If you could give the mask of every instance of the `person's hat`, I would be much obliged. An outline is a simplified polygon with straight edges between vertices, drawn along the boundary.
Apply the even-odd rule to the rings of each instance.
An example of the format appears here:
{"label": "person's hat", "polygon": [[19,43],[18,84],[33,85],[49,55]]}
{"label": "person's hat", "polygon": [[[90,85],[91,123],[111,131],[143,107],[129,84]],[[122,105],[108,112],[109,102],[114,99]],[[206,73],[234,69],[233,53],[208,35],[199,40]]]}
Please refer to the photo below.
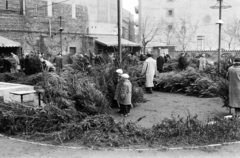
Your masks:
{"label": "person's hat", "polygon": [[118,69],[115,71],[119,74],[122,74],[123,72],[123,70],[122,69]]}
{"label": "person's hat", "polygon": [[120,76],[126,79],[130,78],[129,77],[129,75],[125,73],[126,74],[122,74],[122,76]]}
{"label": "person's hat", "polygon": [[202,57],[205,57],[207,55],[203,54],[202,53]]}

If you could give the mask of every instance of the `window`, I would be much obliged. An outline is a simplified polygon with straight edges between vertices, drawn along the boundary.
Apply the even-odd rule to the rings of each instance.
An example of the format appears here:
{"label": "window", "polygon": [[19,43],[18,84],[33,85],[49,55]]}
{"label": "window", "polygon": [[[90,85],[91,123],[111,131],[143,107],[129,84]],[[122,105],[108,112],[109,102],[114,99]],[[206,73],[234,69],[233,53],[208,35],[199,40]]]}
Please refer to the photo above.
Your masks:
{"label": "window", "polygon": [[20,0],[20,13],[21,15],[25,15],[26,11],[26,1],[24,0]]}
{"label": "window", "polygon": [[76,47],[70,47],[70,56],[72,56],[72,55],[76,54]]}
{"label": "window", "polygon": [[72,18],[75,19],[76,19],[76,4],[74,3],[72,3]]}
{"label": "window", "polygon": [[173,30],[173,25],[171,24],[168,25],[168,30],[171,31]]}
{"label": "window", "polygon": [[167,16],[169,17],[173,17],[174,15],[174,10],[172,9],[168,9],[167,12]]}
{"label": "window", "polygon": [[48,0],[47,7],[48,17],[52,17],[52,0]]}
{"label": "window", "polygon": [[182,33],[185,34],[186,34],[186,26],[182,26],[181,29]]}

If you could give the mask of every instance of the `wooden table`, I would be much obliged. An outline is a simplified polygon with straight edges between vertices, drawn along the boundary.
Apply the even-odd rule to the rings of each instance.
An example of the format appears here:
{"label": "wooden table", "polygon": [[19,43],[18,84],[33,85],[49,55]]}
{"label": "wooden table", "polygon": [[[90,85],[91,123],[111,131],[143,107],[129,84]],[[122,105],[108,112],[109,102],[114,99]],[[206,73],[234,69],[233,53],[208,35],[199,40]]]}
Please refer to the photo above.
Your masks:
{"label": "wooden table", "polygon": [[27,91],[22,91],[10,92],[10,94],[16,95],[20,95],[21,99],[21,103],[23,103],[23,97],[24,95],[28,95],[34,93],[38,93],[39,106],[41,106],[41,92],[40,92],[33,90],[29,90]]}

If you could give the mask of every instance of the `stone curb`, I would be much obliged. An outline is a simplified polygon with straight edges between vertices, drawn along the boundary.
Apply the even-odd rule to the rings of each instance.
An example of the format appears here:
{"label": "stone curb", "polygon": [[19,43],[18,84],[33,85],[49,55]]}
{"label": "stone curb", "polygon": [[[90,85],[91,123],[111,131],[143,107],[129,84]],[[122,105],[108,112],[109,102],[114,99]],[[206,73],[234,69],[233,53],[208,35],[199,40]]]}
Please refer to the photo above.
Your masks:
{"label": "stone curb", "polygon": [[2,137],[15,141],[31,144],[43,146],[54,147],[70,149],[77,149],[81,150],[85,149],[96,150],[115,151],[155,151],[172,150],[190,150],[204,148],[211,147],[215,147],[227,145],[240,144],[240,141],[232,142],[228,142],[217,144],[213,144],[200,146],[184,147],[180,147],[170,148],[166,147],[156,148],[108,148],[88,147],[79,147],[69,146],[59,145],[55,145],[40,143],[29,141],[27,141],[10,137],[0,134],[0,137]]}

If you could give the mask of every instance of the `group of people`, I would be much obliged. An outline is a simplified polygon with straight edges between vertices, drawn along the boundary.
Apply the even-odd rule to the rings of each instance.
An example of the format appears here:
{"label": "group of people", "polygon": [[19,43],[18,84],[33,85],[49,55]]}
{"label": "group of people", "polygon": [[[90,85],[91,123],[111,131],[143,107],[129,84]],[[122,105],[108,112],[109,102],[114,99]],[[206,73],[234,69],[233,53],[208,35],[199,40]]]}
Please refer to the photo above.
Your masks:
{"label": "group of people", "polygon": [[14,73],[19,72],[20,68],[20,61],[17,55],[13,53],[12,52],[10,56],[6,56],[2,55],[0,57],[0,73],[9,72]]}
{"label": "group of people", "polygon": [[129,114],[132,107],[132,85],[129,79],[129,75],[127,73],[123,73],[123,70],[121,69],[117,69],[114,75],[116,75],[113,77],[113,81],[115,88],[114,99],[114,103],[117,104],[117,105],[120,109],[119,113],[124,116],[127,117]]}

